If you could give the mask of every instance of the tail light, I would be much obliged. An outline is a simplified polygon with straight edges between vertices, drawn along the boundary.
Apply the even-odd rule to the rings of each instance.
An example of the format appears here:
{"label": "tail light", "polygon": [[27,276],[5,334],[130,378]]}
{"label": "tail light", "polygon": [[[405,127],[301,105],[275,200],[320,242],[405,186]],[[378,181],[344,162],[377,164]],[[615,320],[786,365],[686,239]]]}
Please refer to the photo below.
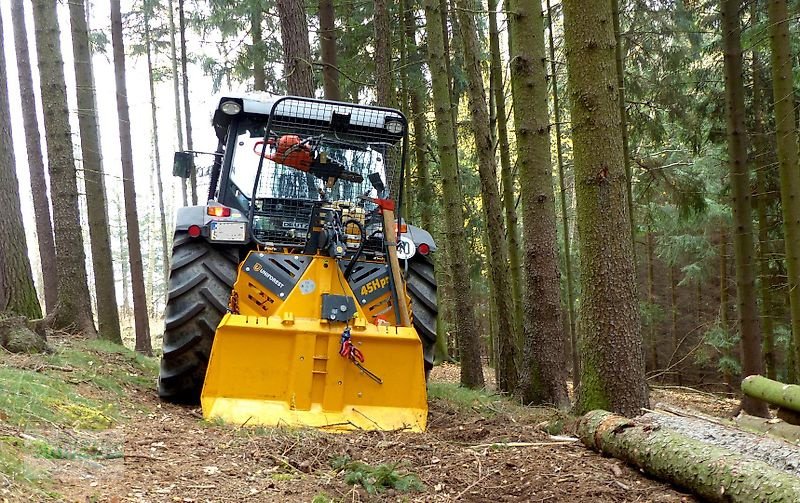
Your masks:
{"label": "tail light", "polygon": [[197,225],[190,225],[188,229],[188,233],[190,237],[195,238],[199,237],[201,234],[201,228]]}
{"label": "tail light", "polygon": [[207,206],[207,215],[214,217],[229,217],[231,214],[231,210],[229,207],[221,206]]}
{"label": "tail light", "polygon": [[430,253],[430,247],[427,243],[422,243],[418,245],[417,250],[421,255],[426,256]]}

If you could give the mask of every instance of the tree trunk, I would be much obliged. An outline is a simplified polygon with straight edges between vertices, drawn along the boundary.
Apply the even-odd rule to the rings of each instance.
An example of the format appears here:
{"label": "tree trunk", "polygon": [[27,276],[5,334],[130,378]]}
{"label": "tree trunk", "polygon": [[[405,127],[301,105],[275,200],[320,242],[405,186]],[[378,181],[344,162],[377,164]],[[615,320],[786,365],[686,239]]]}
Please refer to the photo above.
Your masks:
{"label": "tree trunk", "polygon": [[[51,259],[55,248],[50,213],[50,205],[44,168],[44,157],[42,153],[36,103],[31,98],[22,109],[31,188],[43,284],[41,285],[45,302],[45,309],[48,313],[55,309],[57,302],[57,276],[56,261]],[[34,91],[24,12],[23,0],[12,0],[11,17],[14,33],[14,42],[19,80],[20,96],[34,97]]]}
{"label": "tree trunk", "polygon": [[586,446],[622,460],[642,470],[647,474],[689,490],[705,500],[715,502],[787,502],[796,500],[796,495],[800,493],[800,478],[765,463],[738,455],[728,450],[691,439],[665,428],[654,428],[648,423],[639,424],[628,419],[600,410],[595,410],[585,415],[578,423],[578,436]]}
{"label": "tree trunk", "polygon": [[127,252],[125,244],[126,235],[125,230],[125,224],[124,205],[118,201],[117,204],[118,237],[120,250],[120,255],[119,259],[120,263],[122,280],[122,291],[123,295],[122,304],[122,310],[123,316],[130,316],[131,312],[131,307],[129,295],[130,290],[129,277],[130,279],[129,268],[129,255]]}
{"label": "tree trunk", "polygon": [[[730,331],[730,325],[728,315],[729,310],[728,275],[728,234],[724,223],[720,233],[720,269],[720,326],[724,333],[726,340],[731,338]],[[729,369],[729,366],[725,366],[723,372],[723,377],[729,392],[733,392],[735,388],[733,381],[733,376]],[[733,357],[726,345],[722,350],[722,355],[729,358]]]}
{"label": "tree trunk", "polygon": [[789,33],[790,22],[786,0],[768,0],[769,25],[774,109],[776,132],[777,153],[780,177],[780,187],[789,299],[795,355],[795,371],[800,374],[800,250],[797,245],[800,241],[800,169],[798,169],[798,138],[795,117],[792,65],[793,61]]}
{"label": "tree trunk", "polygon": [[133,297],[133,303],[135,330],[135,348],[137,352],[148,355],[152,355],[147,305],[140,240],[139,218],[137,211],[129,110],[127,96],[125,59],[120,0],[111,0],[111,26],[119,132],[120,136],[121,158],[126,224],[127,222],[127,240]]}
{"label": "tree trunk", "polygon": [[[613,20],[615,40],[615,62],[618,92],[619,92],[618,104],[620,112],[620,125],[622,132],[622,142],[624,157],[628,211],[630,220],[631,241],[635,243],[635,232],[632,187],[632,173],[630,161],[629,141],[627,121],[627,111],[625,99],[624,70],[624,58],[620,25],[620,12],[618,0],[611,0],[612,6]],[[634,268],[636,263],[634,259]]]}
{"label": "tree trunk", "polygon": [[[678,331],[678,318],[677,295],[678,280],[676,272],[676,267],[673,263],[669,269],[670,295],[670,321],[671,319],[670,331],[672,342],[672,354],[670,362],[670,366],[675,365],[680,361],[679,348],[680,350],[680,337]],[[678,365],[674,370],[675,374],[675,381],[677,385],[682,386],[682,379],[681,370]]]}
{"label": "tree trunk", "polygon": [[550,148],[547,77],[545,67],[544,20],[540,2],[536,0],[516,0],[509,2],[509,37],[513,42],[510,55],[512,88],[516,110],[525,109],[528,113],[514,113],[517,142],[522,204],[525,277],[522,387],[524,401],[528,403],[547,403],[566,408],[569,403],[566,386],[566,370],[564,364],[564,341],[562,328],[555,211]]}
{"label": "tree trunk", "polygon": [[100,337],[116,343],[122,343],[111,251],[103,161],[101,154],[95,91],[87,22],[84,0],[74,0],[69,3],[77,94],[78,115],[89,227],[96,298],[99,333]]}
{"label": "tree trunk", "polygon": [[[464,50],[466,76],[468,83],[469,106],[480,180],[483,215],[486,228],[489,254],[487,266],[490,270],[494,303],[496,310],[498,358],[496,364],[498,380],[497,385],[499,391],[510,392],[516,389],[518,379],[513,303],[508,267],[508,259],[503,230],[503,218],[497,183],[497,171],[482,73],[479,55],[481,51],[477,36],[478,32],[473,13],[478,7],[472,0],[459,0],[457,4],[461,38]],[[539,390],[533,390],[528,387],[538,385],[542,379],[540,366],[536,364],[535,377],[525,372],[532,384],[524,385],[526,401],[530,402],[539,399]],[[538,354],[542,348],[537,346]]]}
{"label": "tree trunk", "polygon": [[783,421],[779,421],[752,416],[745,414],[739,414],[734,420],[738,427],[744,430],[748,430],[769,435],[783,439],[795,444],[800,444],[800,427]]}
{"label": "tree trunk", "polygon": [[580,361],[578,353],[578,336],[575,326],[575,311],[571,248],[569,228],[567,197],[567,188],[565,180],[561,134],[561,113],[558,89],[558,78],[553,30],[553,11],[550,5],[550,0],[547,0],[548,24],[552,92],[555,126],[555,136],[560,194],[560,205],[562,216],[562,230],[564,245],[564,267],[566,279],[566,295],[569,336],[571,343],[573,382],[573,386],[576,390],[580,383]]}
{"label": "tree trunk", "polygon": [[[16,175],[16,167],[12,136],[8,89],[6,84],[8,80],[4,48],[4,39],[0,35],[0,188],[0,204],[4,208],[3,223],[0,227],[0,314],[16,314],[31,318],[40,318],[42,314],[33,281],[31,268],[27,254],[25,231],[23,225],[20,198],[20,189]],[[4,24],[0,13],[0,34]],[[51,258],[47,255],[42,257],[43,261]]]}
{"label": "tree trunk", "polygon": [[264,42],[262,36],[262,29],[261,25],[263,13],[260,7],[254,7],[251,13],[251,37],[252,41],[251,54],[251,58],[253,62],[254,88],[255,91],[266,91],[266,78],[264,57],[265,53],[264,46]]}
{"label": "tree trunk", "polygon": [[375,71],[377,104],[383,106],[394,106],[395,96],[393,85],[392,70],[391,32],[390,19],[387,0],[376,0],[373,4],[375,43]]}
{"label": "tree trunk", "polygon": [[[186,140],[188,150],[193,150],[191,111],[189,96],[189,88],[187,66],[186,22],[184,7],[184,0],[178,0],[180,40],[181,44],[181,64],[183,83],[183,103],[185,112],[186,126]],[[190,179],[191,197],[192,205],[198,205],[196,169],[192,160],[192,166],[190,172]]]}
{"label": "tree trunk", "polygon": [[633,260],[634,254],[630,233],[619,231],[629,227],[626,183],[616,77],[613,70],[615,63],[611,3],[603,0],[580,1],[564,0],[564,26],[573,134],[577,213],[576,217],[580,243],[582,298],[580,309],[581,359],[581,386],[578,390],[576,408],[580,413],[599,407],[609,407],[615,412],[637,416],[648,405],[638,301]]}
{"label": "tree trunk", "polygon": [[[183,151],[184,147],[183,126],[180,89],[179,81],[180,77],[178,71],[177,60],[176,28],[174,18],[174,5],[173,0],[168,0],[170,40],[170,55],[173,85],[176,125],[178,140],[178,150]],[[182,178],[178,178],[180,184],[183,206],[187,206],[188,202],[186,184],[186,180]]]}
{"label": "tree trunk", "polygon": [[[73,328],[92,338],[97,335],[92,316],[87,279],[83,239],[79,216],[79,199],[70,125],[56,4],[50,0],[35,0],[33,9],[45,133],[52,200],[55,237],[55,259],[57,263],[58,292],[57,317],[54,323],[54,328]],[[52,252],[42,260],[54,260]]]}
{"label": "tree trunk", "polygon": [[446,245],[449,249],[449,266],[452,277],[455,318],[454,323],[461,359],[461,385],[472,388],[482,388],[484,383],[480,354],[480,341],[477,331],[469,277],[465,270],[466,264],[466,242],[464,230],[464,218],[459,186],[457,150],[453,133],[452,115],[450,110],[449,81],[445,60],[441,6],[439,0],[424,0],[427,25],[429,66],[432,79],[435,117],[440,159],[440,171],[442,179],[445,220]]}
{"label": "tree trunk", "polygon": [[323,88],[325,99],[337,101],[341,100],[339,85],[339,74],[338,69],[336,44],[337,34],[335,26],[335,11],[332,0],[319,0],[319,18],[320,28],[319,32],[320,44],[321,60],[323,64],[322,74],[323,78]]}
{"label": "tree trunk", "polygon": [[314,90],[312,76],[311,57],[305,8],[303,0],[276,0],[277,8],[280,21],[283,46],[284,72],[288,94],[307,97],[314,97]]}
{"label": "tree trunk", "polygon": [[[761,76],[762,66],[758,48],[754,46],[752,57],[752,85],[753,141],[753,168],[756,174],[756,204],[758,219],[758,240],[759,290],[762,308],[761,316],[763,337],[762,344],[765,371],[770,380],[776,377],[774,346],[774,331],[772,305],[772,296],[770,281],[771,276],[770,267],[771,245],[768,233],[769,225],[767,213],[768,196],[766,192],[767,188],[767,170],[772,170],[763,160],[769,151],[763,108],[763,100],[764,84]],[[751,6],[751,15],[756,23],[759,15],[759,1],[754,1]]]}
{"label": "tree trunk", "polygon": [[[651,312],[655,312],[654,273],[654,242],[652,229],[648,226],[648,230],[646,238],[647,268],[647,294]],[[656,371],[659,367],[658,342],[656,334],[656,324],[653,316],[651,316],[649,327],[650,363],[650,371]]]}
{"label": "tree trunk", "polygon": [[499,32],[497,24],[497,0],[489,0],[489,9],[490,59],[491,57],[490,75],[493,91],[493,99],[496,110],[497,135],[501,170],[502,201],[505,218],[506,232],[506,242],[508,253],[512,298],[514,310],[514,334],[517,346],[521,348],[523,313],[522,282],[522,273],[520,253],[520,240],[515,200],[513,169],[511,164],[508,134],[508,123],[499,36]]}
{"label": "tree trunk", "polygon": [[757,375],[750,375],[743,380],[741,384],[742,392],[749,396],[762,400],[771,404],[795,411],[800,413],[800,386],[790,384],[786,384]]}
{"label": "tree trunk", "polygon": [[[158,199],[160,221],[159,221],[161,248],[161,255],[163,279],[163,283],[167,288],[169,281],[169,258],[170,250],[168,239],[161,168],[161,160],[159,146],[159,139],[155,87],[151,40],[150,19],[145,9],[145,37],[151,109],[152,131],[152,142],[154,158],[155,180]],[[151,304],[155,306],[155,298],[151,296]]]}
{"label": "tree trunk", "polygon": [[[733,236],[742,355],[742,368],[744,375],[762,374],[761,340],[754,276],[754,250],[752,229],[750,184],[747,160],[746,132],[744,124],[744,90],[742,77],[743,73],[739,14],[742,0],[721,0],[726,102],[728,118],[728,152],[733,200],[732,205],[735,232]],[[768,413],[765,403],[744,396],[742,407],[748,414],[765,417]]]}

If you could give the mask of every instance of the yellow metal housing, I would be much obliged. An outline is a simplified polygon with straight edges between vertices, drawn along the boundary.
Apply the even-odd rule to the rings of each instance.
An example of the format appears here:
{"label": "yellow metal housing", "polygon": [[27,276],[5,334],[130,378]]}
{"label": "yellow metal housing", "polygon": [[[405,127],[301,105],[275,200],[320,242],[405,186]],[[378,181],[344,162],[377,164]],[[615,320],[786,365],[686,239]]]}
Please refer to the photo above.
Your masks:
{"label": "yellow metal housing", "polygon": [[[304,426],[342,430],[425,430],[427,416],[427,401],[421,342],[414,328],[396,326],[391,293],[380,277],[364,280],[357,296],[344,278],[339,262],[325,256],[295,256],[252,251],[241,265],[231,300],[232,313],[224,316],[216,332],[201,398],[204,417],[240,424]],[[322,317],[323,298],[325,294],[352,297],[355,302],[353,317],[347,323]],[[350,360],[339,355],[342,334],[346,326],[350,326],[353,345],[364,354],[363,367],[380,379],[380,383]],[[371,267],[380,275],[379,265]]]}

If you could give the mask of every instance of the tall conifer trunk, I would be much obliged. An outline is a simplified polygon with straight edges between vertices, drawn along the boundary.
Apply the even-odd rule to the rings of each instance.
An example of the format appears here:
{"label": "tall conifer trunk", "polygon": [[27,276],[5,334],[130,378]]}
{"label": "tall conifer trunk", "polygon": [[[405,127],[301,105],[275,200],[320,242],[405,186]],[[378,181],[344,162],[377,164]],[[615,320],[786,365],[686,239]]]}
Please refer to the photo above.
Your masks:
{"label": "tall conifer trunk", "polygon": [[445,245],[448,249],[448,261],[453,289],[454,313],[454,327],[458,343],[461,365],[461,385],[472,388],[481,388],[484,384],[480,346],[469,279],[466,273],[466,242],[464,230],[464,218],[459,186],[457,154],[449,90],[449,75],[447,70],[444,43],[441,5],[439,0],[424,0],[427,25],[428,45],[428,58],[433,87],[433,95],[443,192],[443,205],[445,216]]}
{"label": "tall conifer trunk", "polygon": [[[12,138],[9,98],[7,85],[8,79],[4,47],[2,14],[0,12],[0,188],[0,204],[4,209],[3,222],[0,226],[0,314],[16,314],[32,318],[40,318],[42,314],[33,281],[31,267],[27,255],[26,238],[22,220],[21,205],[19,195],[20,189],[16,175],[16,166]],[[45,260],[51,257],[41,257]]]}
{"label": "tall conifer trunk", "polygon": [[311,62],[311,54],[308,36],[308,27],[304,2],[300,0],[276,0],[277,8],[280,21],[283,46],[284,66],[284,74],[288,94],[299,96],[314,97]]}
{"label": "tall conifer trunk", "polygon": [[[22,110],[31,188],[42,277],[42,287],[45,304],[45,309],[48,313],[56,307],[57,299],[57,273],[55,260],[49,259],[55,249],[50,212],[50,203],[45,175],[44,158],[42,153],[36,101],[30,99]],[[28,37],[26,30],[23,0],[12,0],[11,9],[11,19],[14,32],[14,43],[19,80],[20,96],[34,96]]]}
{"label": "tall conifer trunk", "polygon": [[602,407],[626,415],[638,415],[648,403],[633,255],[633,245],[629,232],[619,232],[629,227],[627,195],[615,65],[613,15],[610,0],[564,0],[564,27],[573,135],[577,212],[576,216],[580,245],[582,291],[580,311],[581,386],[578,390],[576,408],[579,413]]}
{"label": "tall conifer trunk", "polygon": [[[767,175],[771,168],[765,161],[770,149],[764,118],[764,95],[765,87],[762,77],[762,62],[758,47],[754,47],[751,64],[752,84],[753,142],[753,168],[756,174],[756,206],[758,218],[758,254],[759,290],[762,309],[761,315],[762,325],[762,345],[765,371],[767,377],[774,380],[776,376],[774,344],[774,332],[771,283],[772,273],[770,269],[771,251],[772,247],[768,233],[769,225],[767,208],[770,197],[767,193]],[[754,1],[751,6],[751,15],[755,24],[758,20],[760,6],[758,1]]]}
{"label": "tall conifer trunk", "polygon": [[395,95],[393,87],[392,70],[391,30],[387,0],[376,0],[373,4],[374,7],[373,16],[375,39],[375,69],[377,104],[384,106],[394,106],[395,99]]}
{"label": "tall conifer trunk", "polygon": [[[59,328],[75,328],[91,338],[97,335],[92,316],[87,280],[82,231],[80,223],[77,181],[67,100],[63,58],[60,43],[60,34],[56,5],[52,0],[34,0],[33,9],[45,133],[53,210],[53,217],[58,285],[58,302],[55,326]],[[53,260],[52,252],[42,260]]]}
{"label": "tall conifer trunk", "polygon": [[111,26],[118,120],[120,142],[127,240],[133,296],[133,304],[135,328],[135,348],[137,352],[148,355],[152,354],[147,304],[140,238],[140,225],[136,204],[136,197],[129,109],[128,105],[125,60],[120,0],[111,0]]}
{"label": "tall conifer trunk", "polygon": [[620,9],[618,0],[611,0],[612,6],[613,19],[615,39],[615,56],[617,83],[619,94],[618,104],[620,112],[625,171],[626,177],[626,184],[628,211],[630,219],[630,230],[632,239],[635,244],[635,231],[632,190],[632,173],[630,159],[627,110],[625,101],[624,68],[624,57],[620,24]]}
{"label": "tall conifer trunk", "polygon": [[473,0],[458,0],[457,7],[462,42],[464,50],[465,67],[468,86],[469,106],[480,180],[483,215],[486,228],[489,254],[488,265],[496,311],[498,356],[496,364],[498,380],[497,384],[499,391],[510,392],[516,389],[518,377],[514,320],[513,299],[509,277],[507,249],[505,243],[503,217],[497,183],[497,170],[491,133],[484,85],[479,55],[481,51],[477,35],[478,32],[473,13],[478,7]]}
{"label": "tall conifer trunk", "polygon": [[101,153],[94,82],[85,5],[85,0],[72,0],[69,4],[71,29],[77,92],[78,116],[89,228],[91,247],[99,331],[100,337],[117,343],[122,343],[111,251],[103,160]]}
{"label": "tall conifer trunk", "polygon": [[[161,255],[163,282],[166,288],[169,282],[169,259],[170,249],[168,241],[163,185],[161,173],[161,159],[159,145],[159,139],[155,87],[155,79],[152,52],[152,43],[149,14],[145,7],[145,33],[146,53],[149,81],[149,87],[151,110],[152,134],[152,143],[154,159],[154,170],[155,186],[158,200],[161,249]],[[151,295],[151,303],[155,305],[155,298]]]}
{"label": "tall conifer trunk", "polygon": [[339,88],[339,74],[337,64],[337,59],[335,17],[335,12],[332,0],[319,0],[320,46],[321,58],[323,65],[323,88],[325,99],[337,101],[341,100],[341,96]]}
{"label": "tall conifer trunk", "polygon": [[516,110],[527,110],[514,115],[517,142],[522,204],[525,273],[524,318],[522,386],[524,402],[532,403],[550,403],[562,408],[569,405],[566,386],[566,368],[564,364],[564,340],[562,327],[555,210],[550,147],[547,76],[545,67],[544,18],[539,0],[511,0],[509,18],[511,48],[511,81]]}
{"label": "tall conifer trunk", "polygon": [[561,136],[561,113],[558,86],[558,78],[553,29],[553,10],[550,5],[550,0],[547,0],[549,45],[550,55],[551,80],[555,126],[555,136],[560,194],[560,205],[562,216],[562,230],[564,245],[564,267],[566,283],[566,297],[569,334],[571,345],[573,380],[573,386],[577,389],[580,383],[580,362],[578,352],[578,339],[575,327],[575,311],[571,243],[570,237],[567,198],[567,188],[565,180],[562,143]]}
{"label": "tall conifer trunk", "polygon": [[260,7],[254,7],[251,13],[251,41],[252,39],[251,54],[253,63],[254,91],[266,91],[266,77],[264,57],[264,42],[262,36],[262,21],[263,13]]}
{"label": "tall conifer trunk", "polygon": [[521,342],[523,311],[522,286],[522,272],[520,254],[520,243],[514,185],[513,169],[511,164],[508,134],[508,123],[499,36],[499,32],[497,24],[497,0],[489,0],[489,9],[490,59],[490,78],[496,112],[497,136],[501,170],[502,199],[506,229],[506,241],[508,249],[509,265],[514,313],[514,330],[518,348],[522,347]]}
{"label": "tall conifer trunk", "polygon": [[[762,373],[761,336],[756,298],[749,170],[747,160],[746,132],[744,124],[744,99],[743,70],[739,14],[742,0],[722,0],[721,4],[727,120],[728,148],[733,215],[735,232],[733,237],[742,356],[742,371],[745,376]],[[767,417],[768,411],[764,402],[745,396],[742,401],[743,410],[752,415]]]}
{"label": "tall conifer trunk", "polygon": [[[178,0],[180,40],[181,46],[181,64],[183,84],[183,105],[185,113],[186,127],[186,145],[189,150],[193,150],[193,143],[191,113],[189,94],[189,83],[187,67],[188,66],[187,55],[186,30],[186,20],[184,6],[184,0]],[[191,200],[193,206],[198,204],[196,169],[192,160],[192,167],[190,171],[190,176]]]}
{"label": "tall conifer trunk", "polygon": [[[181,104],[180,86],[179,84],[180,76],[178,72],[177,43],[176,45],[176,27],[174,17],[174,5],[173,0],[168,0],[170,43],[170,59],[172,75],[176,126],[178,141],[178,151],[184,150],[183,123]],[[178,178],[181,189],[181,193],[183,206],[187,206],[188,202],[186,180],[182,178]]]}
{"label": "tall conifer trunk", "polygon": [[798,141],[792,71],[793,60],[789,35],[790,22],[786,0],[767,0],[768,4],[773,96],[780,184],[787,275],[793,338],[795,373],[800,376],[800,183],[800,166],[798,162]]}

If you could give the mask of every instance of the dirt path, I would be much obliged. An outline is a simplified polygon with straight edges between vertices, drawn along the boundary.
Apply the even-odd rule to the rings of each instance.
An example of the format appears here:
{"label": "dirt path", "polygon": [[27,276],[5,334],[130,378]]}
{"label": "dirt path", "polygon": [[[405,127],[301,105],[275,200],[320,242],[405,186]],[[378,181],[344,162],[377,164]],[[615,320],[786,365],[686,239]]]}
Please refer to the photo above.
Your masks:
{"label": "dirt path", "polygon": [[[381,433],[328,434],[315,431],[294,431],[231,427],[201,422],[198,410],[159,404],[153,395],[140,392],[130,398],[154,410],[125,425],[124,487],[113,484],[100,490],[103,496],[121,496],[121,501],[140,502],[180,501],[186,502],[285,501],[530,501],[608,502],[647,501],[668,502],[695,501],[665,485],[648,479],[615,460],[592,453],[575,442],[554,440],[536,428],[543,414],[514,414],[503,411],[485,419],[474,410],[465,411],[444,400],[432,400],[428,430],[425,434]],[[344,455],[372,466],[397,463],[400,471],[415,473],[424,485],[424,491],[401,493],[391,490],[376,495],[343,483],[344,476],[332,468],[332,461]],[[532,444],[521,447],[492,447],[480,445],[494,443],[522,442]]]}

